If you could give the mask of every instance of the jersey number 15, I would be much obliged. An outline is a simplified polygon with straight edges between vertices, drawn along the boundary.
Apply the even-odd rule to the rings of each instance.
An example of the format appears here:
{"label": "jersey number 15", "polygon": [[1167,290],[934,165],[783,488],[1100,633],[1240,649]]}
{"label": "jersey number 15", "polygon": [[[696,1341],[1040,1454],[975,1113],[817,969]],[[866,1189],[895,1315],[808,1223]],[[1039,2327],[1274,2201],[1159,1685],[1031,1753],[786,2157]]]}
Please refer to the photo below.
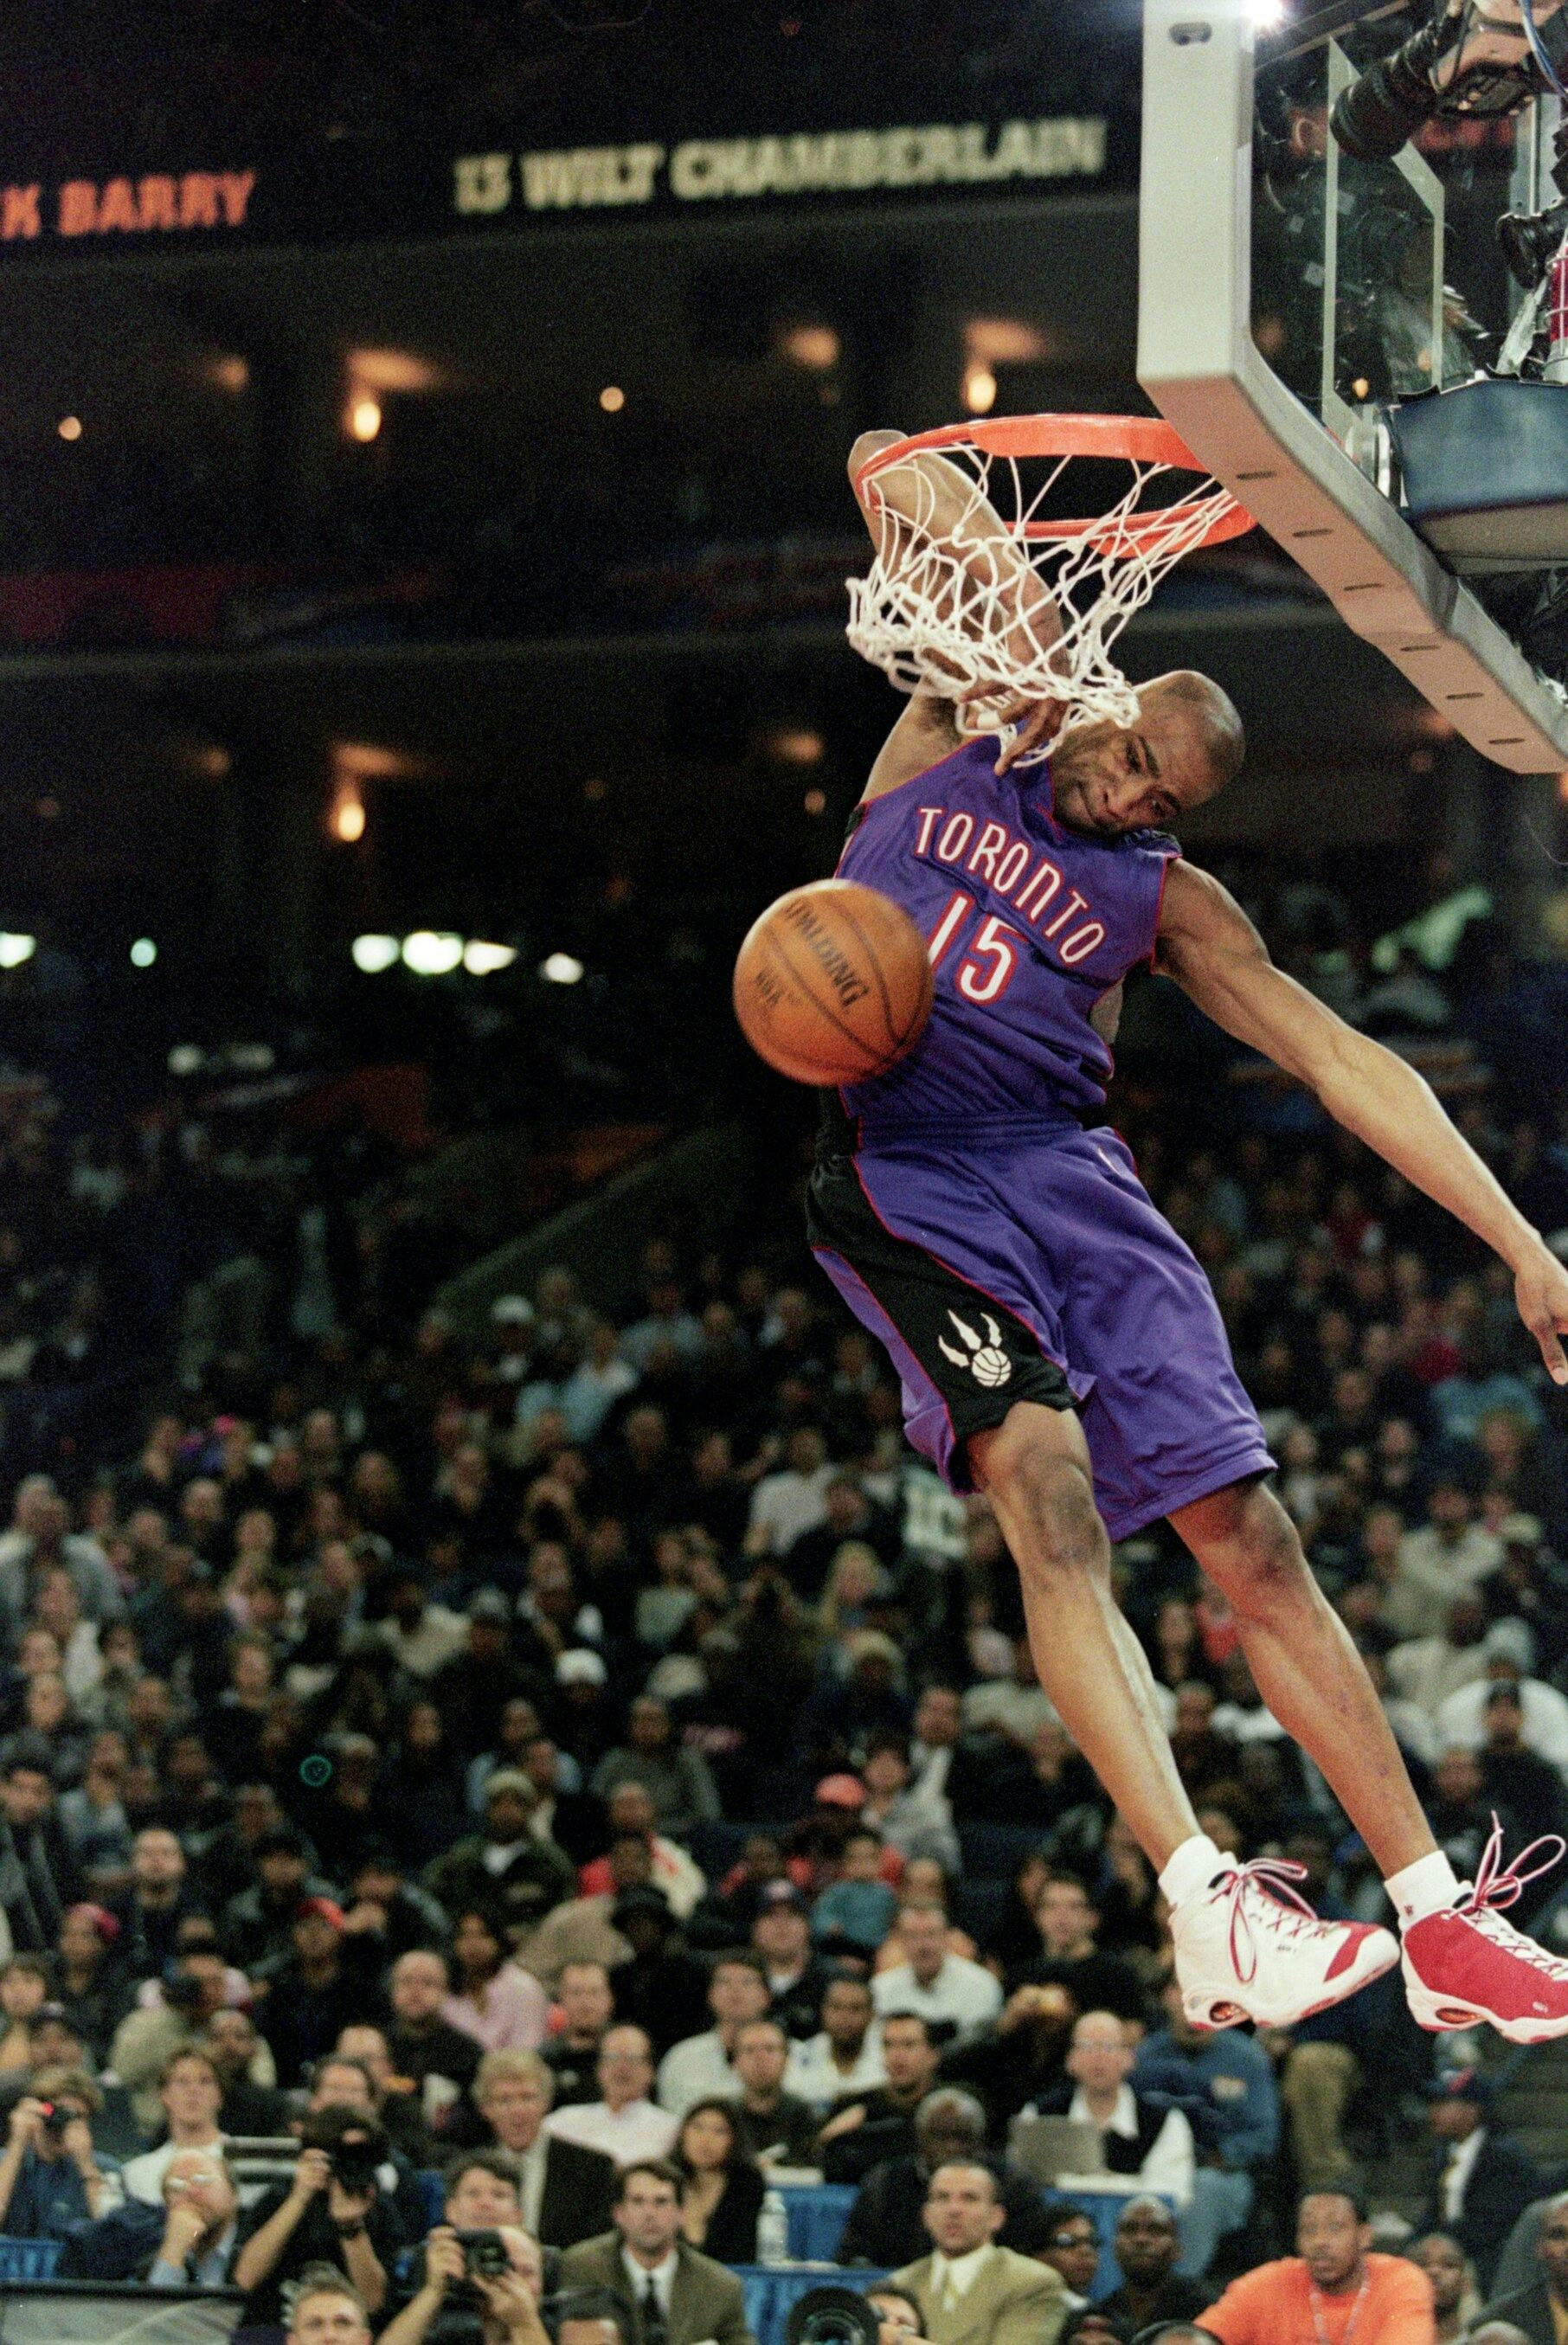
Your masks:
{"label": "jersey number 15", "polygon": [[[992,916],[985,918],[969,941],[954,973],[959,992],[971,1002],[983,1006],[1000,1000],[1011,983],[1023,954],[1024,939],[1019,931]],[[953,893],[928,940],[929,955],[934,973],[952,950],[975,906],[972,898],[962,892]]]}

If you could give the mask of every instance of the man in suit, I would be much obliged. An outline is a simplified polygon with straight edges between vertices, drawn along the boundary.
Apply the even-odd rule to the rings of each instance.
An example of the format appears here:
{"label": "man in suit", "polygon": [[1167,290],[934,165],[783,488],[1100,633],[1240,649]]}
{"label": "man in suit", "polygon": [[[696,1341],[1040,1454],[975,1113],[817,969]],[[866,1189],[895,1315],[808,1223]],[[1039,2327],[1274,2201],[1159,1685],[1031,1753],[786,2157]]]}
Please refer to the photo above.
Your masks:
{"label": "man in suit", "polygon": [[1493,2091],[1490,2079],[1469,2068],[1441,2072],[1431,2088],[1430,2120],[1433,2136],[1445,2152],[1420,2229],[1444,2228],[1457,2239],[1475,2265],[1481,2291],[1490,2291],[1501,2252],[1520,2210],[1541,2193],[1542,2178],[1527,2152],[1492,2127]]}
{"label": "man in suit", "polygon": [[1532,2345],[1557,2345],[1558,2339],[1568,2331],[1568,2195],[1551,2201],[1537,2243],[1538,2274],[1526,2287],[1500,2298],[1486,2308],[1482,2322],[1508,2324],[1522,2331]]}
{"label": "man in suit", "polygon": [[[840,2247],[840,2261],[861,2260],[885,2268],[912,2260],[928,2236],[924,2216],[932,2175],[941,2164],[987,2162],[985,2111],[972,2094],[943,2087],[926,2096],[914,2119],[915,2151],[911,2156],[891,2157],[873,2167],[860,2186]],[[1050,2228],[1039,2186],[1016,2168],[993,2160],[1007,2246],[1026,2256],[1044,2247]]]}
{"label": "man in suit", "polygon": [[938,2166],[931,2177],[923,2218],[935,2252],[894,2274],[896,2284],[908,2289],[921,2308],[924,2335],[934,2345],[1054,2345],[1067,2311],[1064,2285],[1052,2268],[995,2244],[1004,2218],[995,2177],[987,2166],[954,2162]]}
{"label": "man in suit", "polygon": [[516,2163],[523,2227],[545,2247],[566,2249],[604,2231],[612,2220],[616,2189],[613,2160],[598,2152],[546,2132],[544,2124],[554,2096],[555,2075],[536,2053],[503,2050],[487,2053],[479,2065],[473,2096],[495,2147],[507,2151]]}
{"label": "man in suit", "polygon": [[721,2265],[689,2247],[681,2236],[680,2211],[685,2180],[677,2168],[658,2159],[629,2163],[620,2174],[612,2233],[570,2249],[561,2259],[561,2280],[565,2289],[608,2289],[631,2310],[637,2345],[756,2345],[746,2321],[741,2282]]}

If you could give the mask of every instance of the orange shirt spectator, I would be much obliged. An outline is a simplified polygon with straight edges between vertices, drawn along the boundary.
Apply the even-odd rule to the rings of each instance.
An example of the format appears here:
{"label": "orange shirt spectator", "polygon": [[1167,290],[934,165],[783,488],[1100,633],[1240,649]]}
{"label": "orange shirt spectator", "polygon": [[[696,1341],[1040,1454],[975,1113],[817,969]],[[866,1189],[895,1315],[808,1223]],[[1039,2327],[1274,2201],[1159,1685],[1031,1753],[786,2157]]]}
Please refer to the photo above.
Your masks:
{"label": "orange shirt spectator", "polygon": [[1361,2207],[1348,2191],[1330,2188],[1304,2194],[1298,2208],[1297,2256],[1268,2263],[1234,2281],[1199,2323],[1227,2345],[1435,2345],[1435,2321],[1431,2285],[1424,2272],[1405,2259],[1369,2252],[1371,2235]]}
{"label": "orange shirt spectator", "polygon": [[1200,2316],[1198,2323],[1227,2345],[1433,2345],[1435,2331],[1431,2288],[1423,2272],[1402,2258],[1368,2253],[1349,2289],[1319,2289],[1301,2257],[1286,2258],[1265,2265],[1230,2283],[1218,2302]]}

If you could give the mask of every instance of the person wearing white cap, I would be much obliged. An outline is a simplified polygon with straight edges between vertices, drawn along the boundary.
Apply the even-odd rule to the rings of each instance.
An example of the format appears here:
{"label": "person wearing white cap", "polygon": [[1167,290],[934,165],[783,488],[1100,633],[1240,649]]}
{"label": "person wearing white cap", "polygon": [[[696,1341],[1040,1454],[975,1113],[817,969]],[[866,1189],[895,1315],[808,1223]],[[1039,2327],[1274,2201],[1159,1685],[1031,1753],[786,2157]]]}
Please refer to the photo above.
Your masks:
{"label": "person wearing white cap", "polygon": [[1532,1657],[1532,1640],[1527,1628],[1518,1619],[1496,1622],[1482,1639],[1487,1676],[1451,1693],[1437,1711],[1437,1724],[1443,1744],[1479,1749],[1486,1739],[1486,1708],[1489,1698],[1498,1684],[1512,1684],[1517,1690],[1523,1719],[1522,1745],[1560,1770],[1568,1771],[1568,1698],[1527,1671]]}
{"label": "person wearing white cap", "polygon": [[607,1681],[607,1669],[600,1655],[587,1648],[576,1648],[562,1652],[556,1660],[555,1672],[557,1683],[564,1687],[589,1683],[602,1688]]}
{"label": "person wearing white cap", "polygon": [[495,1356],[492,1365],[497,1384],[524,1386],[534,1372],[535,1341],[534,1307],[525,1294],[498,1294],[490,1307],[490,1323],[495,1331]]}

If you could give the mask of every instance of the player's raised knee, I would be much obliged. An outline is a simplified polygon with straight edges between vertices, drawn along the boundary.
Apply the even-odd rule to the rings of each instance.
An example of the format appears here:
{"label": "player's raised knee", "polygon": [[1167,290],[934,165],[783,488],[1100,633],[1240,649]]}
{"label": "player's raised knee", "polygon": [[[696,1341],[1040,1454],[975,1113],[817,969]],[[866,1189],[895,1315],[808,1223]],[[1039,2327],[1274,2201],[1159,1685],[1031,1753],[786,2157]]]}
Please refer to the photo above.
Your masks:
{"label": "player's raised knee", "polygon": [[1103,1550],[1105,1535],[1095,1503],[1091,1480],[1085,1463],[1043,1436],[1036,1410],[1022,1407],[1013,1409],[998,1431],[987,1436],[978,1462],[983,1485],[1003,1514],[1030,1521],[1048,1558],[1067,1561],[1091,1558]]}

